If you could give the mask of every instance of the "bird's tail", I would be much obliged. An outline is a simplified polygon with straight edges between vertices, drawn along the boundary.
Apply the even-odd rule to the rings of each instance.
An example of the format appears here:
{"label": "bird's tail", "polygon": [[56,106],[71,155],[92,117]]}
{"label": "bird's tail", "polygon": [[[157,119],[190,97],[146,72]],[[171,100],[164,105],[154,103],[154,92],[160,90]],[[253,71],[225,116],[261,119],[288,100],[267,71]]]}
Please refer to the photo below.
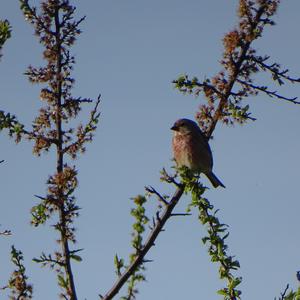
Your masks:
{"label": "bird's tail", "polygon": [[222,187],[225,188],[224,184],[221,182],[213,172],[211,172],[207,174],[206,175],[214,187],[214,188],[218,188],[216,187],[220,186]]}

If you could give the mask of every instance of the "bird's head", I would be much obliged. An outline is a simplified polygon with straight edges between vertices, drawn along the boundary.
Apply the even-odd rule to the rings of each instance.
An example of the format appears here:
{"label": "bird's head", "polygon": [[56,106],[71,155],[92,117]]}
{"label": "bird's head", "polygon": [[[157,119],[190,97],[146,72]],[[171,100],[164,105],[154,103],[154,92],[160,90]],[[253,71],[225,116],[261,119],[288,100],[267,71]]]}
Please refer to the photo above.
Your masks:
{"label": "bird's head", "polygon": [[199,132],[200,130],[200,129],[197,124],[193,121],[192,120],[183,118],[184,119],[181,119],[177,120],[171,128],[175,133],[176,134],[184,135]]}

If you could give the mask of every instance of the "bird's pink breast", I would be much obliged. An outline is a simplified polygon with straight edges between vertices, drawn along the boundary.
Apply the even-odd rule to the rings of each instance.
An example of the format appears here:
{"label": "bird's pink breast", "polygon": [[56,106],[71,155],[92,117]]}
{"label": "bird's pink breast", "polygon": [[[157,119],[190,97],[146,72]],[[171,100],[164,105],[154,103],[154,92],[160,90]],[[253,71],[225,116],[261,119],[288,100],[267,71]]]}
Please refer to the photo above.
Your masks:
{"label": "bird's pink breast", "polygon": [[174,157],[179,167],[180,166],[186,166],[190,168],[192,168],[192,144],[191,137],[186,135],[185,136],[177,134],[173,138],[173,149]]}
{"label": "bird's pink breast", "polygon": [[209,148],[205,147],[206,145],[200,137],[196,137],[190,134],[183,135],[181,134],[175,133],[173,140],[173,151],[176,162],[179,167],[183,166],[187,167],[193,171],[202,172],[209,172],[212,168],[212,160],[211,153]]}

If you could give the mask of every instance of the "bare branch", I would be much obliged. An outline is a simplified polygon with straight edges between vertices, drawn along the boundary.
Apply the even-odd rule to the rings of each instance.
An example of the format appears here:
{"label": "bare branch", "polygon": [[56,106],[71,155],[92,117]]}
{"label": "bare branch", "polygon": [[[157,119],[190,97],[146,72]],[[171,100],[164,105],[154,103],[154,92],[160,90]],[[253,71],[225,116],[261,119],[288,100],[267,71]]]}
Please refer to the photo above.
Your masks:
{"label": "bare branch", "polygon": [[161,202],[165,205],[168,205],[169,204],[162,195],[151,186],[147,187],[145,187],[145,189],[147,192],[151,194],[155,194],[160,202]]}
{"label": "bare branch", "polygon": [[280,294],[280,296],[279,300],[285,300],[285,297],[287,292],[289,288],[289,284],[288,283],[283,293]]}
{"label": "bare branch", "polygon": [[[264,63],[271,57],[267,56],[263,57],[249,56],[249,60],[251,60],[255,62],[261,69],[261,70],[266,71],[266,70],[273,74],[273,78],[277,81],[280,77],[284,79],[293,83],[300,82],[300,78],[294,78],[286,74],[290,71],[287,69],[283,69],[285,70],[280,71],[280,65],[276,63],[268,64]],[[281,84],[283,84],[279,82],[281,81],[278,82]]]}
{"label": "bare branch", "polygon": [[[84,149],[83,144],[92,140],[93,134],[93,133],[96,129],[96,125],[97,125],[100,114],[98,110],[99,105],[101,101],[101,94],[100,94],[97,99],[97,100],[93,109],[90,113],[90,117],[89,121],[84,127],[80,126],[78,129],[77,135],[77,139],[72,143],[67,146],[63,149],[62,148],[63,153],[67,153],[73,157],[74,159],[76,156],[76,152],[78,152],[78,150],[84,151]],[[86,102],[90,102],[90,99],[86,99]],[[83,101],[82,99],[81,102]]]}
{"label": "bare branch", "polygon": [[0,235],[7,236],[13,235],[12,234],[11,230],[3,230],[5,231],[0,231]]}
{"label": "bare branch", "polygon": [[193,214],[189,213],[172,213],[171,216],[190,216]]}
{"label": "bare branch", "polygon": [[267,86],[260,86],[252,84],[249,82],[244,81],[240,79],[237,79],[237,82],[246,87],[250,87],[253,89],[266,94],[270,97],[275,97],[279,99],[283,100],[296,104],[300,104],[300,102],[295,100],[298,98],[297,97],[289,98],[281,95],[276,92],[278,91],[270,91]]}
{"label": "bare branch", "polygon": [[181,185],[181,183],[179,183],[174,179],[177,177],[177,173],[174,175],[169,175],[165,169],[164,167],[161,172],[161,181],[165,181],[165,182],[174,184],[176,187],[180,187]]}

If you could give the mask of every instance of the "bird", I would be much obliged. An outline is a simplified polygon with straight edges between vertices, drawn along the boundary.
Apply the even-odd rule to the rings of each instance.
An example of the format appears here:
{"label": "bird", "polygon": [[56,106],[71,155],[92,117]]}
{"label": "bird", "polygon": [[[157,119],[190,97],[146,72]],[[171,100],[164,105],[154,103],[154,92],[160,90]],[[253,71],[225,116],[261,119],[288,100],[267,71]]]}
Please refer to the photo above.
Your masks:
{"label": "bird", "polygon": [[225,186],[212,171],[213,165],[213,159],[211,149],[208,142],[208,139],[203,133],[197,124],[197,123],[189,119],[182,118],[182,119],[177,120],[171,128],[173,131],[172,145],[174,158],[178,167],[182,167],[184,166],[194,173],[200,174],[201,173],[205,174],[215,189],[219,186],[225,188]]}

